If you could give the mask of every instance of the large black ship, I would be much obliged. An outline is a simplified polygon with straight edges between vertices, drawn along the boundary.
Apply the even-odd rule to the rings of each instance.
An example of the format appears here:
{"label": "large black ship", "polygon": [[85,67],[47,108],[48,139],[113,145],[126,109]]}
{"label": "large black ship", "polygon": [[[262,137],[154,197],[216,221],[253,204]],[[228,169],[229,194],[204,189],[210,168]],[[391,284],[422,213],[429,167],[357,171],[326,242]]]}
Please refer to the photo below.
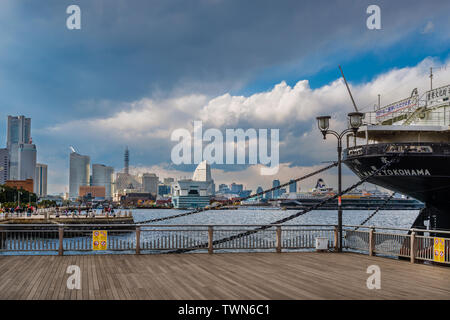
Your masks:
{"label": "large black ship", "polygon": [[369,182],[409,196],[424,202],[426,206],[421,211],[412,227],[416,228],[425,226],[424,222],[428,220],[430,229],[450,230],[450,106],[449,102],[450,92],[450,85],[425,92],[420,98],[415,88],[411,97],[365,114],[364,124],[352,139],[347,139],[347,148],[344,152],[344,163],[356,174],[361,178],[369,176],[389,161],[394,160],[386,169],[369,178]]}

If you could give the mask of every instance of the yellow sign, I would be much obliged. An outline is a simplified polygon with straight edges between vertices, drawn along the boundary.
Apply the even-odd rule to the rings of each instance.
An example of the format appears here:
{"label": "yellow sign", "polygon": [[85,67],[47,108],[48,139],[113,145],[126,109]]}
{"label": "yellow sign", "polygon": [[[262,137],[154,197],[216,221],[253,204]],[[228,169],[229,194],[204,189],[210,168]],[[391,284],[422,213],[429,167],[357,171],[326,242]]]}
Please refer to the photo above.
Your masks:
{"label": "yellow sign", "polygon": [[107,231],[105,230],[94,230],[93,233],[92,240],[93,250],[107,250]]}
{"label": "yellow sign", "polygon": [[437,262],[445,262],[445,239],[443,238],[434,238],[433,255],[434,259],[433,260]]}

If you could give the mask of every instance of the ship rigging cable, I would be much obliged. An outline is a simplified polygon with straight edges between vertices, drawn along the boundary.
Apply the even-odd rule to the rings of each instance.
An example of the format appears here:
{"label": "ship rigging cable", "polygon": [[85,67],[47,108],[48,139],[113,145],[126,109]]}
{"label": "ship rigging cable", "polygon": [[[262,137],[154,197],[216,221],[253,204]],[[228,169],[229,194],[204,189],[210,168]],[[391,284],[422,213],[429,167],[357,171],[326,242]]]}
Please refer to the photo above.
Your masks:
{"label": "ship rigging cable", "polygon": [[[233,200],[229,200],[224,203],[222,203],[212,207],[207,207],[188,212],[166,217],[152,219],[136,222],[136,224],[143,224],[163,221],[176,218],[187,216],[193,214],[202,212],[210,210],[214,210],[220,208],[224,206],[233,204]],[[309,178],[313,176],[329,169],[333,167],[337,166],[338,162],[333,162],[333,163],[325,167],[313,172],[301,177],[280,185],[281,186],[274,187],[270,189],[245,197],[238,201],[244,201],[248,199],[263,195],[264,194],[284,187],[296,182]]]}
{"label": "ship rigging cable", "polygon": [[[377,208],[372,214],[361,223],[360,222],[360,226],[362,226],[364,225],[374,216],[382,209],[386,206],[389,201],[395,196],[396,192],[393,192],[390,197],[384,201],[384,203]],[[354,231],[358,230],[360,228],[359,226],[355,228]]]}
{"label": "ship rigging cable", "polygon": [[[225,238],[213,241],[213,245],[215,245],[230,241],[250,235],[258,232],[264,230],[271,228],[277,225],[281,224],[305,214],[311,211],[316,210],[328,202],[336,199],[340,196],[347,193],[362,184],[370,178],[384,170],[389,167],[392,163],[396,162],[400,154],[397,154],[392,160],[387,162],[381,167],[351,186],[344,190],[342,192],[324,200],[317,204],[309,208],[274,222],[268,225],[263,226]],[[183,253],[207,247],[209,245],[206,243],[187,249],[180,249],[172,251],[166,253]]]}

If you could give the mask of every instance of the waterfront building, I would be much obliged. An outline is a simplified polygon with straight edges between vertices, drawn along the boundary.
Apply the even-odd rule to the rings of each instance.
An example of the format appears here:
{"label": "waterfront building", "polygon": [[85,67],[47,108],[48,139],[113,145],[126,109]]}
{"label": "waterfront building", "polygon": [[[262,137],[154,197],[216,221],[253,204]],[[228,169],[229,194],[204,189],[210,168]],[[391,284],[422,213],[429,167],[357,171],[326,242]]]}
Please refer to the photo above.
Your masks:
{"label": "waterfront building", "polygon": [[210,191],[210,183],[206,181],[196,181],[189,179],[184,180],[179,180],[173,184],[173,192],[172,201],[174,208],[182,208],[186,209],[193,208],[202,208],[209,205],[211,196]]}
{"label": "waterfront building", "polygon": [[70,165],[69,180],[69,199],[77,199],[79,196],[79,186],[89,186],[90,184],[89,178],[90,178],[90,156],[81,155],[75,152],[71,152],[70,157],[70,162],[69,167]]}
{"label": "waterfront building", "polygon": [[142,188],[144,192],[152,193],[155,197],[158,193],[158,188],[159,178],[153,173],[144,173],[142,176]]}
{"label": "waterfront building", "polygon": [[238,194],[240,198],[245,198],[250,196],[252,191],[253,190],[241,190],[243,191],[239,192],[239,194]]}
{"label": "waterfront building", "polygon": [[9,153],[8,178],[10,180],[20,180],[33,179],[35,178],[36,156],[36,146],[32,143],[31,134],[31,119],[22,115],[20,116],[8,116],[7,133],[7,149]]}
{"label": "waterfront building", "polygon": [[165,184],[163,185],[171,186],[174,181],[174,178],[168,177],[169,178],[164,178],[163,183]]}
{"label": "waterfront building", "polygon": [[127,206],[131,205],[135,206],[147,202],[152,202],[156,200],[156,195],[153,194],[149,192],[138,191],[134,190],[136,191],[127,191],[126,194],[120,196],[120,204],[123,205]]}
{"label": "waterfront building", "polygon": [[36,164],[35,174],[34,185],[34,192],[39,198],[46,197],[47,195],[47,177],[48,169],[47,165],[37,163],[39,164]]}
{"label": "waterfront building", "polygon": [[197,167],[193,175],[193,179],[187,179],[179,180],[172,185],[173,189],[172,203],[175,208],[201,208],[209,205],[211,197],[215,195],[215,188],[214,181],[212,178],[210,166],[206,161],[202,161]]}
{"label": "waterfront building", "polygon": [[158,196],[163,197],[172,193],[172,189],[170,185],[163,184],[159,184],[161,185],[158,185]]}
{"label": "waterfront building", "polygon": [[[278,189],[273,191],[273,197],[274,199],[279,198],[279,197],[281,194],[280,189]],[[272,185],[272,187],[276,187],[280,186],[280,181],[276,179],[277,180],[273,180]]]}
{"label": "waterfront building", "polygon": [[7,149],[11,149],[11,146],[15,144],[25,143],[29,143],[31,139],[31,118],[27,118],[23,115],[19,116],[12,116],[8,115],[7,132]]}
{"label": "waterfront building", "polygon": [[7,180],[5,184],[6,186],[18,189],[18,190],[21,189],[25,190],[31,193],[33,193],[34,186],[33,185],[33,179],[27,179],[25,180]]}
{"label": "waterfront building", "polygon": [[1,185],[5,184],[8,179],[9,173],[9,152],[7,148],[3,148],[1,149],[0,150],[0,185]]}
{"label": "waterfront building", "polygon": [[[258,194],[264,191],[262,187],[260,186],[258,186],[256,193]],[[264,195],[259,195],[258,197],[257,195],[257,199],[262,199]]]}
{"label": "waterfront building", "polygon": [[224,184],[220,184],[219,187],[219,188],[218,192],[222,194],[228,193],[232,192],[231,191],[228,186],[229,185]]}
{"label": "waterfront building", "polygon": [[20,143],[18,150],[18,180],[35,179],[36,162],[37,154],[36,146],[31,143]]}
{"label": "waterfront building", "polygon": [[194,181],[205,182],[209,183],[208,190],[208,194],[210,195],[214,195],[215,193],[215,186],[214,181],[212,178],[211,169],[209,163],[205,160],[204,159],[197,167],[194,172],[192,180]]}
{"label": "waterfront building", "polygon": [[125,174],[129,174],[129,151],[127,146],[124,153],[124,172]]}
{"label": "waterfront building", "polygon": [[[121,195],[125,195],[125,189],[131,189],[135,190],[142,191],[142,177],[131,175],[129,171],[129,166],[130,154],[127,146],[124,153],[124,168],[123,172],[117,173],[114,184],[114,192],[117,193],[117,197],[120,197]],[[155,193],[156,196],[156,190]]]}
{"label": "waterfront building", "polygon": [[106,190],[105,186],[95,186],[85,185],[83,186],[79,186],[79,191],[78,193],[80,198],[86,198],[100,200],[105,200]]}
{"label": "waterfront building", "polygon": [[289,188],[289,192],[292,193],[296,193],[297,191],[297,182],[293,180],[290,180]]}
{"label": "waterfront building", "polygon": [[233,182],[230,186],[231,193],[240,194],[243,190],[244,188],[242,184],[237,184]]}
{"label": "waterfront building", "polygon": [[120,194],[123,194],[124,189],[133,189],[141,191],[142,189],[142,185],[141,178],[137,176],[132,175],[128,173],[118,173],[117,172],[116,177],[114,184],[114,190]]}
{"label": "waterfront building", "polygon": [[92,173],[91,186],[101,186],[105,187],[105,199],[111,200],[113,195],[113,178],[114,170],[112,167],[101,164],[92,164]]}

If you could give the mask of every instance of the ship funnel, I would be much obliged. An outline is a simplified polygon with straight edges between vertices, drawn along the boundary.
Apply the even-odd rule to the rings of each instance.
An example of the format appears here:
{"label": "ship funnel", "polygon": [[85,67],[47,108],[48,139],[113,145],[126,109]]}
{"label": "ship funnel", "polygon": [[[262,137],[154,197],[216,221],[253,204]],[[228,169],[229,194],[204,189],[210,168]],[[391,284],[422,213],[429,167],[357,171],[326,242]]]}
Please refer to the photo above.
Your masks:
{"label": "ship funnel", "polygon": [[323,179],[321,178],[319,178],[316,183],[316,184],[315,188],[318,189],[322,189],[327,187]]}

